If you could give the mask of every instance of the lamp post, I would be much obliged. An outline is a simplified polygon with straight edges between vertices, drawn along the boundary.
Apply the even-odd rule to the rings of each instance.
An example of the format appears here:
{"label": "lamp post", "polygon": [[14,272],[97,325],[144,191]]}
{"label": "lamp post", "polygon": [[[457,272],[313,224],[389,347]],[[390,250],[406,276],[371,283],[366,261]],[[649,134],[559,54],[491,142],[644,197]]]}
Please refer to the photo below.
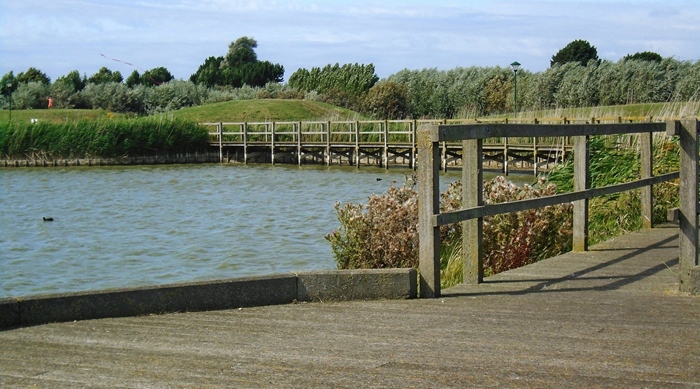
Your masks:
{"label": "lamp post", "polygon": [[521,64],[516,61],[510,64],[510,66],[514,73],[514,119],[516,115],[517,117],[517,73],[520,68]]}
{"label": "lamp post", "polygon": [[7,81],[5,85],[7,86],[9,102],[9,120],[11,123],[12,117],[11,119],[12,103],[12,81]]}

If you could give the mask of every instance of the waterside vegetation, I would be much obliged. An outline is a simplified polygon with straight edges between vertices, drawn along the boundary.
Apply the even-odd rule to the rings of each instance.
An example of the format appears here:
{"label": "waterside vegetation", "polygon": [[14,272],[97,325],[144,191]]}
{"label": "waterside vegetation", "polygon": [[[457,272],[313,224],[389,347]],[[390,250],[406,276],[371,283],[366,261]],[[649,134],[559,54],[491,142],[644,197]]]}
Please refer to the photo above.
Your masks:
{"label": "waterside vegetation", "polygon": [[[340,227],[326,236],[332,247],[339,268],[418,267],[418,221],[417,196],[414,179],[410,178],[400,187],[391,186],[385,194],[370,196],[366,204],[335,204]],[[484,258],[485,274],[489,275],[521,266],[571,250],[573,209],[571,202],[553,206],[484,218]],[[640,174],[638,140],[633,137],[593,137],[591,143],[590,168],[593,188],[635,180]],[[591,199],[589,232],[591,244],[641,228],[641,202],[638,190]],[[534,185],[517,186],[502,177],[498,177],[484,184],[483,197],[486,204],[535,198],[573,191],[573,160],[569,159],[546,176],[541,176]],[[459,224],[441,226],[441,280],[444,288],[462,282],[461,228]],[[653,169],[655,175],[678,170],[679,146],[677,140],[663,137],[655,137]],[[654,185],[654,223],[663,223],[668,209],[678,206],[678,181]],[[441,212],[461,209],[461,182],[452,183],[441,196]]]}
{"label": "waterside vegetation", "polygon": [[208,144],[208,134],[206,129],[193,122],[164,118],[138,118],[136,119],[113,119],[79,120],[62,123],[54,123],[46,121],[40,121],[36,123],[27,122],[0,123],[0,155],[9,159],[13,158],[51,160],[74,158],[119,158],[131,156],[151,156],[185,154],[206,151]]}

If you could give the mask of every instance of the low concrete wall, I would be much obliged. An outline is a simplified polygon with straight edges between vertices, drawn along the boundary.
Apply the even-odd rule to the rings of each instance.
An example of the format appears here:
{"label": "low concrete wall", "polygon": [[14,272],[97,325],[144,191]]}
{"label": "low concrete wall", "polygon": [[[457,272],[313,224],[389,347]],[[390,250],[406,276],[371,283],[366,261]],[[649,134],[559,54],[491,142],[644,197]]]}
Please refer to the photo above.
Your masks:
{"label": "low concrete wall", "polygon": [[298,301],[335,301],[373,299],[402,299],[415,298],[417,294],[417,272],[413,269],[383,269],[379,270],[345,270],[306,272],[297,274],[298,281],[297,296]]}
{"label": "low concrete wall", "polygon": [[0,328],[34,325],[47,323],[175,312],[213,310],[291,303],[295,301],[334,301],[364,299],[404,299],[416,297],[417,273],[415,269],[343,270],[320,271],[242,278],[214,281],[90,292],[47,295],[27,298],[0,299]]}

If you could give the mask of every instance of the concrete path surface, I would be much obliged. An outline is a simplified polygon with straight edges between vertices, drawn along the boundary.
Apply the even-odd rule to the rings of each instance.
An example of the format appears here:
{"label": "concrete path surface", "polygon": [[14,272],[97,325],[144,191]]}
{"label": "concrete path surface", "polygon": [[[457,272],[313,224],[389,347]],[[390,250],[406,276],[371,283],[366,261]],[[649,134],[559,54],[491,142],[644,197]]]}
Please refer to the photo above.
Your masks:
{"label": "concrete path surface", "polygon": [[218,311],[93,320],[0,330],[0,388],[42,387],[47,388],[106,387],[143,388],[332,388],[534,387],[539,388],[597,387],[614,388],[700,388],[700,297],[677,293],[677,227],[668,227],[624,236],[596,246],[588,253],[571,253],[488,278],[479,286],[462,285],[446,290],[442,298],[430,299],[305,303]]}

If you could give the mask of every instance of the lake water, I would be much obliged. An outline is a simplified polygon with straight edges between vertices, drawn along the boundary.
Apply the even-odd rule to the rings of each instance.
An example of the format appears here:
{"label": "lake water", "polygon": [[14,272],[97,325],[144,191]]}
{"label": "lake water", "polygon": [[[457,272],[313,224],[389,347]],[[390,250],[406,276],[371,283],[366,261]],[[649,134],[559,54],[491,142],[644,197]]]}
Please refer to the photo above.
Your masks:
{"label": "lake water", "polygon": [[[286,272],[336,268],[331,249],[324,236],[339,226],[333,203],[364,202],[373,193],[384,193],[393,179],[400,185],[410,170],[348,167],[241,165],[161,165],[128,167],[13,168],[0,170],[0,298],[52,293],[84,291],[120,287],[144,286]],[[458,171],[441,176],[441,185],[459,178]],[[45,222],[42,217],[52,217],[55,221]],[[531,175],[520,178],[532,181]]]}

